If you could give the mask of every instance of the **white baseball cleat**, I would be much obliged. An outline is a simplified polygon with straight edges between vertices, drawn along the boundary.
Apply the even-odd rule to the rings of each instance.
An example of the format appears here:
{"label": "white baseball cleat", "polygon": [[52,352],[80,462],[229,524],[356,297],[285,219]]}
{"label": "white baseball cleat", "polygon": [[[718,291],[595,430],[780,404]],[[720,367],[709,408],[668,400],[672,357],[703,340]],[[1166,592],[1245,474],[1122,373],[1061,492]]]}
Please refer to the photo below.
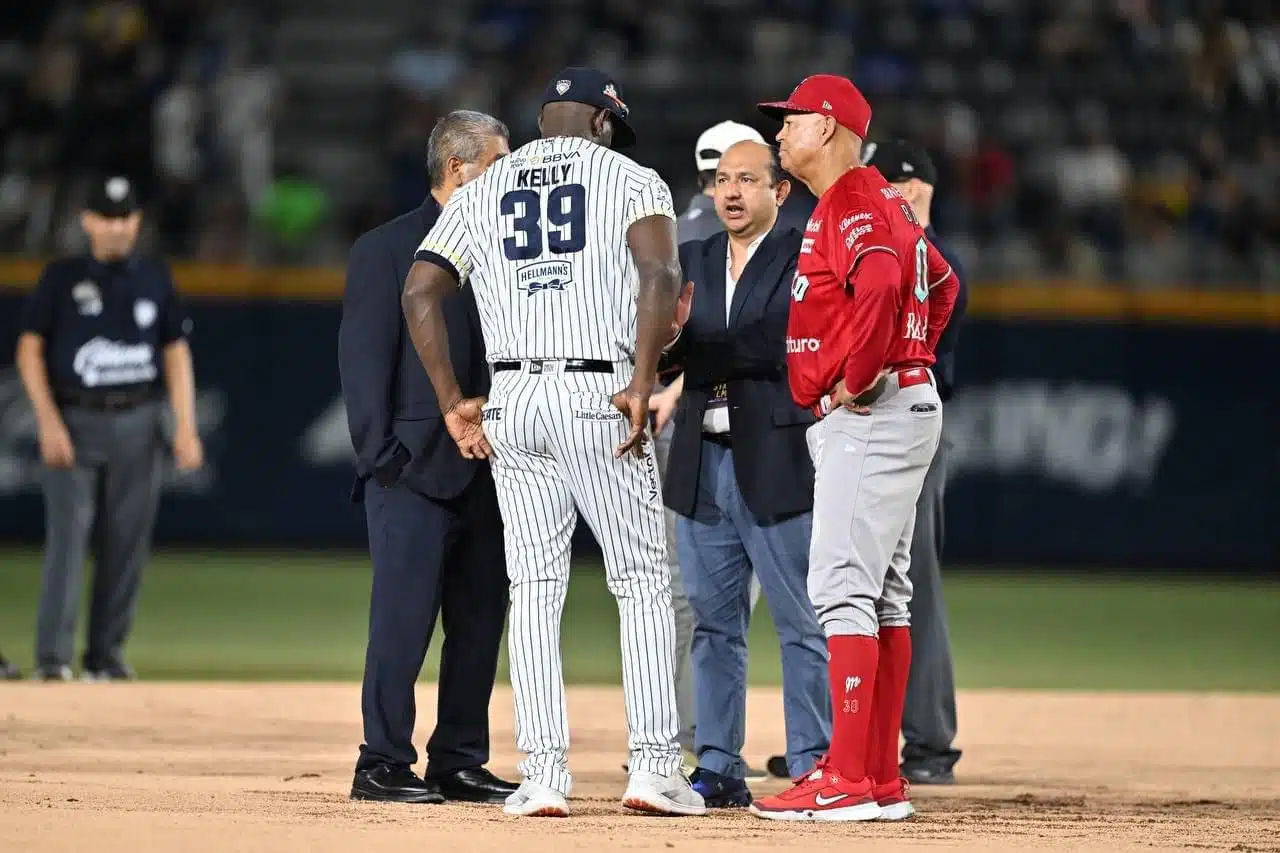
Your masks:
{"label": "white baseball cleat", "polygon": [[706,814],[707,809],[702,795],[693,790],[687,778],[679,773],[668,776],[651,773],[638,772],[631,775],[622,803],[625,808],[650,814],[688,816],[701,816]]}
{"label": "white baseball cleat", "polygon": [[548,787],[527,779],[522,781],[518,789],[508,797],[503,809],[505,814],[516,816],[552,817],[569,817],[569,809],[565,796]]}

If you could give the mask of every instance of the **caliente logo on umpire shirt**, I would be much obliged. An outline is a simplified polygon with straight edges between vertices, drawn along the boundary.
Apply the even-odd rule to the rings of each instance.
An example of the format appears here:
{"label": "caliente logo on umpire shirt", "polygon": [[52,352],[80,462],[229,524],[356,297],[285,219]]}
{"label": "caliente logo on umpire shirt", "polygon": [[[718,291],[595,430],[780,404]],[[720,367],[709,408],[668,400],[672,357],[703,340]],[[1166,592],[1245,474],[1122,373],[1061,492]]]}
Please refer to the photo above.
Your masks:
{"label": "caliente logo on umpire shirt", "polygon": [[129,344],[96,336],[79,348],[74,357],[73,369],[86,387],[129,385],[154,381],[157,375],[152,347],[147,343]]}

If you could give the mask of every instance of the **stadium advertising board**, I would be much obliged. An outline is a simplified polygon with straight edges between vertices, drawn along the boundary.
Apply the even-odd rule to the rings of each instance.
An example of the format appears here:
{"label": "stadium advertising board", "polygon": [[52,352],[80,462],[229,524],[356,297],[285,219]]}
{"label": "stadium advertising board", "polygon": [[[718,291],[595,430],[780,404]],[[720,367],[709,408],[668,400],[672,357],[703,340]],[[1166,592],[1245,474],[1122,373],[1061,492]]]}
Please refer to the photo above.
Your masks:
{"label": "stadium advertising board", "polygon": [[[1158,317],[1071,296],[1075,310],[1046,310],[1042,297],[980,288],[960,342],[960,391],[946,409],[946,439],[951,445],[946,552],[954,563],[1274,568],[1280,547],[1280,385],[1268,373],[1263,355],[1275,351],[1275,317],[1223,313],[1200,323],[1178,315],[1177,304]],[[337,377],[336,336],[341,310],[330,290],[313,299],[269,279],[263,292],[213,295],[179,276],[192,307],[200,421],[208,462],[204,471],[168,479],[157,534],[162,543],[363,546],[363,513],[349,502],[352,457]],[[0,538],[38,542],[42,529],[34,423],[12,363],[24,280],[0,294]]]}

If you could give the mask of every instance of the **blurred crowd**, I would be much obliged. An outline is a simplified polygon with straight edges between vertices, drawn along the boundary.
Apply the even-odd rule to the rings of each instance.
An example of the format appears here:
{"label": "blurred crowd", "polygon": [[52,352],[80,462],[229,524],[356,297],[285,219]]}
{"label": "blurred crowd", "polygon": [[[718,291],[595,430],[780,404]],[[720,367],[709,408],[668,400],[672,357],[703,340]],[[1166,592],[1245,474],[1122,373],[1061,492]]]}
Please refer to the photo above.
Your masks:
{"label": "blurred crowd", "polygon": [[147,217],[150,238],[175,255],[235,260],[244,254],[252,211],[272,182],[273,110],[280,86],[265,48],[274,22],[269,1],[240,4],[214,0],[106,0],[79,2],[12,3],[3,13],[0,52],[0,251],[37,254],[81,247],[77,216],[95,175],[122,173],[134,180],[154,215]]}
{"label": "blurred crowd", "polygon": [[[380,220],[418,205],[427,190],[422,166],[426,138],[436,117],[460,105],[494,113],[510,124],[516,145],[534,136],[541,89],[558,67],[571,62],[609,68],[621,80],[643,138],[633,156],[658,169],[681,197],[696,191],[692,142],[704,127],[729,117],[774,132],[750,107],[756,99],[782,96],[807,72],[832,71],[852,75],[876,106],[872,139],[906,136],[929,146],[940,170],[935,222],[981,280],[1042,278],[1124,282],[1133,286],[1278,286],[1280,268],[1280,4],[1238,0],[772,0],[447,0],[405,20],[401,4],[380,0],[352,7],[351,16],[392,20],[400,43],[386,54],[381,120],[350,145],[377,151],[383,167],[334,210],[330,238],[342,244]],[[58,230],[59,212],[75,197],[74,178],[98,160],[114,156],[147,174],[162,205],[164,238],[175,252],[212,258],[235,257],[247,222],[281,228],[287,214],[324,209],[324,187],[284,181],[272,171],[272,136],[281,85],[262,46],[273,19],[260,2],[241,8],[212,0],[115,1],[28,12],[25,36],[5,47],[4,178],[0,190],[0,249],[33,249]]]}
{"label": "blurred crowd", "polygon": [[850,74],[876,106],[872,138],[906,136],[927,144],[940,166],[935,222],[980,279],[1048,278],[1125,281],[1136,287],[1197,284],[1263,285],[1280,277],[1280,4],[1178,0],[1064,0],[1052,4],[1016,0],[708,0],[613,0],[591,4],[560,4],[560,15],[545,14],[529,2],[481,3],[397,54],[391,62],[390,206],[404,208],[423,192],[415,160],[434,116],[460,103],[494,111],[509,122],[519,142],[533,134],[542,85],[567,60],[618,69],[645,135],[636,158],[659,169],[676,190],[696,192],[691,150],[697,132],[726,117],[774,131],[749,109],[755,99],[781,97],[807,72],[832,71]]}

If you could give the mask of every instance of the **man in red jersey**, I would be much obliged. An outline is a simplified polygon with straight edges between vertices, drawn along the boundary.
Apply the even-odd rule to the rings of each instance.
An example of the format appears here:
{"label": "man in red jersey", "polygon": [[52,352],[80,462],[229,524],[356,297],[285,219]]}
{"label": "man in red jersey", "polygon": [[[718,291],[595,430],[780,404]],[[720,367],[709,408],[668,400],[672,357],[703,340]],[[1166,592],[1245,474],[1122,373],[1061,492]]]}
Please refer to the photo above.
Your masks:
{"label": "man in red jersey", "polygon": [[814,515],[808,591],[828,637],[833,729],[829,755],[787,792],[754,802],[752,812],[769,819],[839,821],[907,818],[914,812],[898,769],[898,739],[911,654],[908,605],[912,589],[907,575],[916,501],[941,436],[941,403],[932,378],[933,350],[949,318],[959,280],[925,236],[907,201],[874,168],[861,166],[860,151],[872,117],[867,101],[849,80],[831,74],[806,77],[786,101],[759,105],[763,113],[784,121],[778,136],[782,166],[820,198],[807,224],[793,287],[787,339],[789,381],[793,398],[822,417],[807,436],[816,471]]}

